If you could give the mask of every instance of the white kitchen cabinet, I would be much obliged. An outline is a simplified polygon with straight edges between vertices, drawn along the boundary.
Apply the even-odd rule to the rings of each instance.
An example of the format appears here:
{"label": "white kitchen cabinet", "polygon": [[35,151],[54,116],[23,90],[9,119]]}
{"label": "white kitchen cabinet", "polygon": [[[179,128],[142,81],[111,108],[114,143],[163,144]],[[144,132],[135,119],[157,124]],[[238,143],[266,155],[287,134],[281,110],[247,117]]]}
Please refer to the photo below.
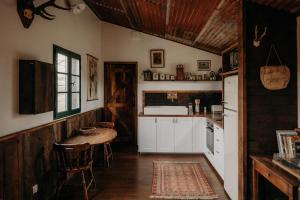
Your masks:
{"label": "white kitchen cabinet", "polygon": [[174,125],[174,138],[175,152],[184,153],[189,153],[193,151],[193,119],[189,117],[177,117],[173,119]]}
{"label": "white kitchen cabinet", "polygon": [[155,152],[157,151],[156,142],[156,128],[157,130],[156,123],[156,117],[139,117],[138,124],[138,139],[139,143],[138,148],[139,148],[139,152]]}
{"label": "white kitchen cabinet", "polygon": [[193,137],[192,135],[193,141],[193,147],[192,151],[195,153],[203,153],[205,152],[206,138],[206,118],[194,117],[193,120]]}
{"label": "white kitchen cabinet", "polygon": [[214,126],[214,163],[215,168],[221,177],[224,179],[224,144],[223,129],[215,125]]}
{"label": "white kitchen cabinet", "polygon": [[175,147],[174,142],[174,118],[172,117],[157,117],[157,152],[167,153],[170,152],[174,152]]}
{"label": "white kitchen cabinet", "polygon": [[201,153],[205,152],[206,148],[206,118],[202,117],[156,117],[140,116],[138,122],[138,146],[139,152],[143,153]]}

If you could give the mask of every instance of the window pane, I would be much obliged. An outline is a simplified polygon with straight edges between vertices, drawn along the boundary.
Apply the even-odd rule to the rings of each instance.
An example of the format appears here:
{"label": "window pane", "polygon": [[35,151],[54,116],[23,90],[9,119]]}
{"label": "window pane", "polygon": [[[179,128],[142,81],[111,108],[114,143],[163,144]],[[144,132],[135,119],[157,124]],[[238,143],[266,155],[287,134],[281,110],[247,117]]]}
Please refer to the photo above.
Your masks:
{"label": "window pane", "polygon": [[68,76],[64,74],[57,74],[57,86],[58,92],[67,92],[68,90]]}
{"label": "window pane", "polygon": [[68,71],[68,66],[67,68],[68,61],[68,57],[62,54],[58,53],[57,56],[57,70],[58,72],[67,73]]}
{"label": "window pane", "polygon": [[76,109],[80,107],[80,94],[78,93],[72,93],[72,109]]}
{"label": "window pane", "polygon": [[58,93],[57,96],[57,111],[58,113],[61,112],[67,111],[67,94],[65,93]]}
{"label": "window pane", "polygon": [[72,58],[72,74],[75,75],[79,75],[80,74],[79,65],[79,60],[77,59]]}
{"label": "window pane", "polygon": [[71,84],[72,88],[72,92],[79,92],[80,87],[79,83],[80,85],[79,81],[79,77],[75,76],[72,76],[72,80]]}

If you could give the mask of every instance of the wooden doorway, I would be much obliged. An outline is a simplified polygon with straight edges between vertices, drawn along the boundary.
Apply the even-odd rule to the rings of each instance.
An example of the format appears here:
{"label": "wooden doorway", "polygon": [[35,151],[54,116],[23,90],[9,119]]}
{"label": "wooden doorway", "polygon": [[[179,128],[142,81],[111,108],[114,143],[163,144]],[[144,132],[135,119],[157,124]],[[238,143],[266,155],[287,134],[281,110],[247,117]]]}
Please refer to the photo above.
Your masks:
{"label": "wooden doorway", "polygon": [[118,133],[117,142],[122,142],[137,145],[137,62],[104,62],[104,80],[105,116],[105,120],[114,122]]}

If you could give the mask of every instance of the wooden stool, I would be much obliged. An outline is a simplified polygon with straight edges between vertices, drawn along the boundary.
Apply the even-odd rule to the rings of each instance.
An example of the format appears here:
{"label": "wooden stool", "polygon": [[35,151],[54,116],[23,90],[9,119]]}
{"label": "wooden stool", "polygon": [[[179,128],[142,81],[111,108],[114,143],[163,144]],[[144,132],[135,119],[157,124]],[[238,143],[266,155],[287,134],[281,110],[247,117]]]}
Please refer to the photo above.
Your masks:
{"label": "wooden stool", "polygon": [[110,163],[113,159],[113,153],[111,147],[110,142],[106,142],[105,144],[104,142],[104,158],[105,164],[108,166],[106,167],[110,167]]}

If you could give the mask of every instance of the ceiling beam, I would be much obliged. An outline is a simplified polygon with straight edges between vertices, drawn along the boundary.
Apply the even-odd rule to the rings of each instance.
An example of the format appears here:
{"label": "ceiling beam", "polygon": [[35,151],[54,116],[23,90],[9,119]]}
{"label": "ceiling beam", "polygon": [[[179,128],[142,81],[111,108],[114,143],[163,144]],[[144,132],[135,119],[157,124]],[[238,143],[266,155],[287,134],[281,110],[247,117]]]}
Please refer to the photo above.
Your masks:
{"label": "ceiling beam", "polygon": [[170,14],[171,0],[167,0],[166,11],[166,25],[170,24],[169,23]]}
{"label": "ceiling beam", "polygon": [[207,22],[200,32],[196,38],[193,42],[193,45],[199,40],[211,24],[213,20],[215,17],[216,16],[219,14],[220,10],[223,6],[226,0],[221,0],[219,4],[216,9],[209,18]]}
{"label": "ceiling beam", "polygon": [[126,14],[124,10],[117,8],[111,6],[103,3],[101,3],[95,0],[86,0],[89,1],[91,3],[103,8],[105,8],[118,12],[125,14]]}
{"label": "ceiling beam", "polygon": [[131,19],[126,8],[124,3],[123,0],[120,0],[120,3],[125,14],[131,27],[135,29],[136,28]]}

